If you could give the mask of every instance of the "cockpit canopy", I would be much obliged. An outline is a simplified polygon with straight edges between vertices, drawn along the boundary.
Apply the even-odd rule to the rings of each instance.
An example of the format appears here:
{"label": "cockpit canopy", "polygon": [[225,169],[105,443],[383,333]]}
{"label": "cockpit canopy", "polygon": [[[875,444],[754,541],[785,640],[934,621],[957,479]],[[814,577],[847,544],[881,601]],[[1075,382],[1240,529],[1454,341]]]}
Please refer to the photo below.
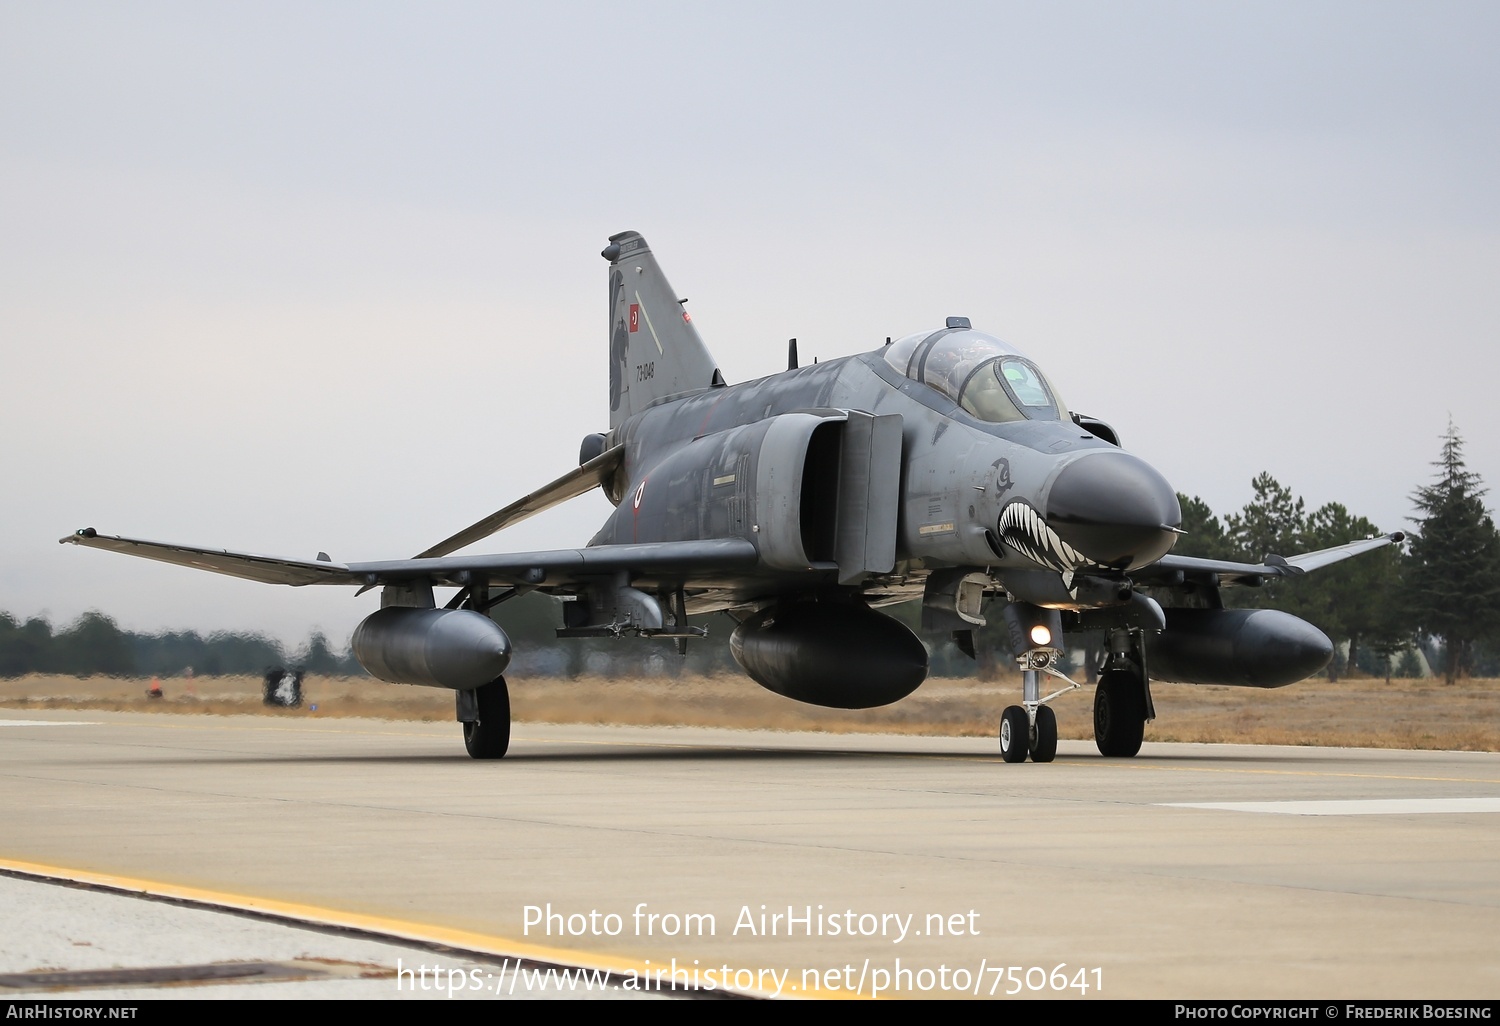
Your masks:
{"label": "cockpit canopy", "polygon": [[1022,420],[1066,420],[1069,415],[1059,395],[1036,366],[1013,347],[995,337],[970,329],[961,328],[911,334],[885,347],[884,357],[895,370],[944,394],[977,419],[992,423]]}

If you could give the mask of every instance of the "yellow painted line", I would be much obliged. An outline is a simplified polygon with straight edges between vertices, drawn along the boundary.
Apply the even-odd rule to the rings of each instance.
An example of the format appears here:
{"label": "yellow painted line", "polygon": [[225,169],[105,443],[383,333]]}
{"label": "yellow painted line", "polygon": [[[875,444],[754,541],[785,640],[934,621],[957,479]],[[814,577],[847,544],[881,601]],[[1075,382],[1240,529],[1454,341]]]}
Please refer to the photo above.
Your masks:
{"label": "yellow painted line", "polygon": [[[505,957],[525,959],[605,972],[652,982],[650,988],[642,984],[641,992],[671,992],[654,984],[667,971],[663,965],[605,955],[551,947],[500,936],[423,923],[164,882],[0,857],[0,870],[31,877],[89,885],[132,894],[139,894],[267,915],[319,925],[356,930]],[[845,991],[798,990],[791,996],[821,999],[857,999],[865,997]],[[772,997],[774,992],[759,989],[718,987],[723,991],[758,997]]]}

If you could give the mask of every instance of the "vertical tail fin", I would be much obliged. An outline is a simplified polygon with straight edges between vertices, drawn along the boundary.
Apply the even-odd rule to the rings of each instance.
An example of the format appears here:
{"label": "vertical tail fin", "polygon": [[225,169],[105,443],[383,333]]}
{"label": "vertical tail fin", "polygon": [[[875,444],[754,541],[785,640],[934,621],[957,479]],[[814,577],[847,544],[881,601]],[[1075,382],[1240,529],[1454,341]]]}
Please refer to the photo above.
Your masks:
{"label": "vertical tail fin", "polygon": [[672,289],[641,234],[631,231],[612,236],[602,254],[609,262],[610,350],[610,425],[612,429],[659,398],[724,384],[724,380],[677,295]]}

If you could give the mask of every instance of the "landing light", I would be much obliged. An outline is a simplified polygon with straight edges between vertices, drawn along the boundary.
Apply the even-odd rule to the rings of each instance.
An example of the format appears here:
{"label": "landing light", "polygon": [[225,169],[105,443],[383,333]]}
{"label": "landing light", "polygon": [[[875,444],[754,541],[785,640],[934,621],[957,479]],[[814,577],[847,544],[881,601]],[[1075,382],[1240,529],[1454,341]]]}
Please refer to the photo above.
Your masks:
{"label": "landing light", "polygon": [[1032,627],[1030,631],[1030,637],[1034,644],[1041,646],[1049,646],[1053,638],[1050,631],[1045,625],[1039,624]]}

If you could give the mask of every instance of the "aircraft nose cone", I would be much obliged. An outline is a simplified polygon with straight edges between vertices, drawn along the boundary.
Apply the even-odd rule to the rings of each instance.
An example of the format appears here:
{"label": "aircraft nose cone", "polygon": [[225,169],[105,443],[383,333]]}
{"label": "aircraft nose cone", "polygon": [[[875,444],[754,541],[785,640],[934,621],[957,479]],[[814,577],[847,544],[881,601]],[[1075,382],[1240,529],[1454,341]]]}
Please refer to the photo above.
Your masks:
{"label": "aircraft nose cone", "polygon": [[1133,569],[1150,564],[1169,552],[1182,518],[1175,491],[1153,467],[1130,454],[1113,450],[1087,454],[1064,467],[1054,480],[1045,502],[1045,520],[1067,544],[1094,562],[1121,569]]}

